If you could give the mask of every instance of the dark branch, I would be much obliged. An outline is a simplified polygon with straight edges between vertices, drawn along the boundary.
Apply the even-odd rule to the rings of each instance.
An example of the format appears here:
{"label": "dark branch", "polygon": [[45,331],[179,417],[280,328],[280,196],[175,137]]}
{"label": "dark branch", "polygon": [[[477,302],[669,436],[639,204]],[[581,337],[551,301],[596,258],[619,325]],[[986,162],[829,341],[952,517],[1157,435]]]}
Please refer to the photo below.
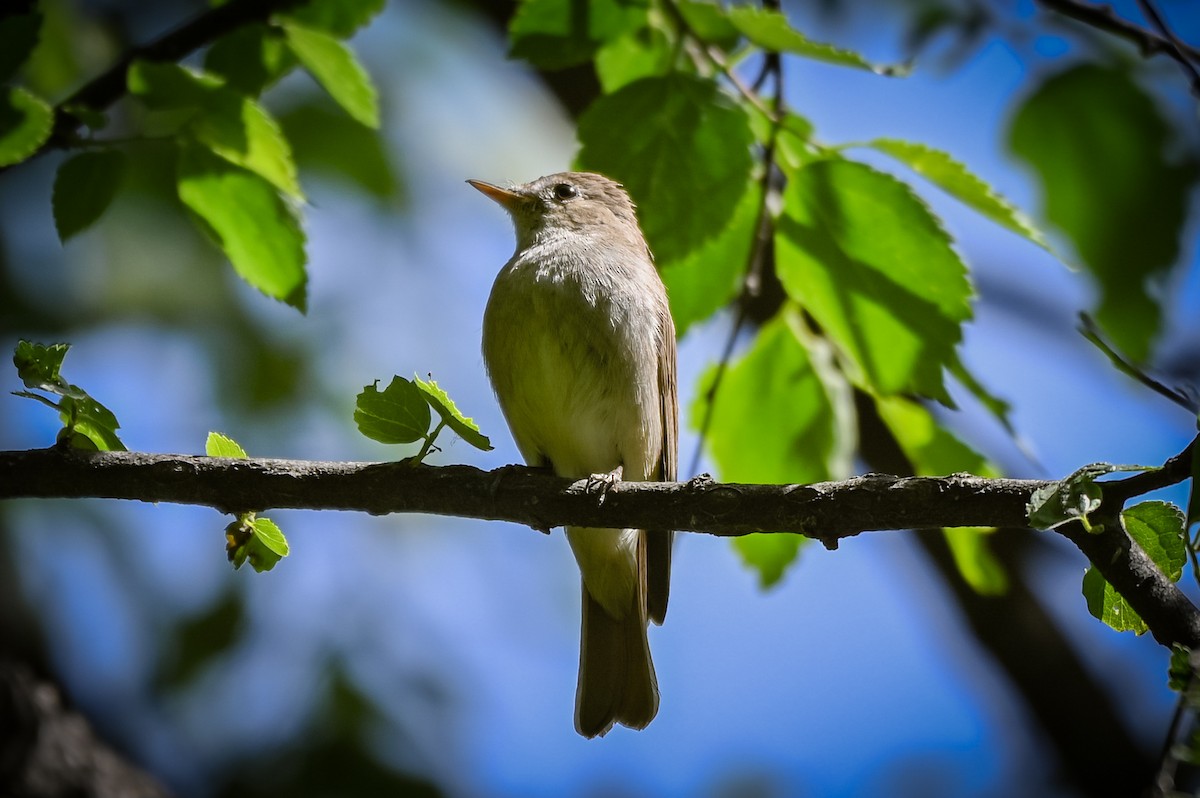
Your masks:
{"label": "dark branch", "polygon": [[[869,474],[843,481],[801,485],[761,485],[717,483],[704,476],[684,483],[617,483],[600,498],[587,490],[587,479],[575,481],[516,465],[489,472],[463,465],[438,467],[405,463],[357,463],[259,459],[235,459],[122,452],[91,453],[65,448],[0,452],[0,498],[104,498],[203,505],[229,512],[278,508],[359,511],[373,514],[422,513],[514,522],[542,530],[566,524],[592,527],[663,528],[733,537],[762,531],[800,533],[835,549],[840,539],[867,531],[974,526],[1027,527],[1026,506],[1034,490],[1053,483],[1042,480],[992,479],[963,474],[940,477],[903,477]],[[1114,521],[1097,535],[1071,523],[1058,530],[1074,542],[1142,617],[1160,642],[1200,648],[1200,613]],[[1178,465],[1188,459],[1191,446],[1162,468],[1148,488],[1185,480],[1191,472]],[[1117,483],[1102,509],[1114,518],[1130,492],[1129,482]]]}
{"label": "dark branch", "polygon": [[1117,36],[1137,46],[1143,56],[1166,55],[1185,64],[1187,58],[1200,58],[1200,50],[1186,45],[1178,48],[1170,41],[1152,32],[1127,21],[1116,15],[1111,6],[1090,4],[1081,0],[1036,0],[1040,5],[1094,28]]}
{"label": "dark branch", "polygon": [[1025,504],[1033,490],[1048,483],[1037,480],[987,479],[964,474],[935,478],[902,478],[871,474],[844,481],[809,485],[757,485],[717,483],[703,477],[684,483],[617,483],[600,499],[585,490],[586,480],[573,481],[542,471],[514,465],[489,472],[463,465],[437,467],[404,463],[356,463],[258,459],[233,459],[123,452],[92,453],[60,448],[0,453],[0,498],[108,498],[211,506],[223,512],[279,508],[360,511],[372,514],[419,513],[510,521],[542,530],[569,523],[585,526],[667,528],[728,536],[765,532],[796,532],[835,546],[836,540],[871,530],[1025,524]]}

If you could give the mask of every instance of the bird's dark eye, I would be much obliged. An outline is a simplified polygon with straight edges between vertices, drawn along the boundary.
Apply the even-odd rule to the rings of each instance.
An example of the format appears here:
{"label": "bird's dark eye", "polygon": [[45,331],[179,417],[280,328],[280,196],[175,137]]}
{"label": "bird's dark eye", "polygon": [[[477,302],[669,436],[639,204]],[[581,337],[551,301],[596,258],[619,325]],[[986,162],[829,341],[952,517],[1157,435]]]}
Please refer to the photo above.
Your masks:
{"label": "bird's dark eye", "polygon": [[572,185],[564,183],[554,185],[553,190],[554,196],[560,200],[566,200],[574,198],[579,195],[577,189]]}

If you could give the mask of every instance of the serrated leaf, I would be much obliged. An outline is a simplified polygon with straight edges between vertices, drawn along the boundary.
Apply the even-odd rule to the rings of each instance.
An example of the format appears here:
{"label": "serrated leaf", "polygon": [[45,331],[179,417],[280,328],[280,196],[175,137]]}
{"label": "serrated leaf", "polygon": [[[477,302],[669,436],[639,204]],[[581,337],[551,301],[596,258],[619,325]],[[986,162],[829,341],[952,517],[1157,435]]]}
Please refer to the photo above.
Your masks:
{"label": "serrated leaf", "polygon": [[46,345],[25,340],[19,340],[14,350],[13,361],[19,377],[27,388],[59,392],[68,385],[61,375],[62,364],[71,345],[66,343]]}
{"label": "serrated leaf", "polygon": [[210,431],[207,436],[205,448],[206,455],[210,457],[220,457],[240,459],[246,459],[247,455],[243,448],[231,438],[219,432]]}
{"label": "serrated leaf", "polygon": [[53,187],[52,204],[55,223],[60,240],[65,243],[69,238],[91,226],[104,213],[115,195],[126,166],[126,157],[118,150],[102,150],[80,153],[62,163],[57,171]]}
{"label": "serrated leaf", "polygon": [[1008,142],[1014,153],[1032,167],[1042,189],[1044,216],[1068,236],[1100,288],[1101,298],[1095,317],[1118,347],[1136,362],[1145,362],[1161,324],[1161,310],[1150,285],[1163,277],[1178,260],[1189,200],[1200,165],[1192,152],[1180,146],[1154,100],[1133,81],[1126,70],[1090,64],[1073,67],[1045,80],[1015,113]]}
{"label": "serrated leaf", "polygon": [[680,259],[717,235],[725,227],[745,192],[752,165],[751,146],[753,139],[745,111],[718,90],[715,82],[677,73],[666,76],[641,79],[595,101],[579,120],[578,132],[581,148],[576,162],[579,168],[601,172],[623,183],[639,206],[640,223],[657,258],[664,262]]}
{"label": "serrated leaf", "polygon": [[60,416],[67,430],[87,438],[97,451],[125,451],[126,447],[115,432],[120,426],[113,412],[76,386],[70,386],[83,396],[65,396],[59,404]]}
{"label": "serrated leaf", "polygon": [[294,199],[303,200],[303,193],[298,182],[297,172],[288,143],[275,119],[254,100],[222,87],[209,93],[203,105],[203,112],[194,119],[189,128],[196,140],[221,157],[258,175]]}
{"label": "serrated leaf", "polygon": [[294,199],[303,199],[289,145],[273,117],[257,102],[223,83],[220,77],[187,69],[176,64],[136,62],[128,70],[128,83],[131,91],[143,99],[149,107],[160,109],[191,109],[194,113],[187,129],[195,140],[231,163],[255,173]]}
{"label": "serrated leaf", "polygon": [[[823,372],[816,367],[800,338],[799,321],[794,309],[786,309],[760,329],[750,350],[727,368],[713,401],[706,447],[723,480],[758,483],[810,483],[833,478],[841,466],[843,443],[838,432],[844,427],[838,416],[847,411],[848,399],[822,379]],[[756,570],[764,587],[775,583],[794,559],[804,539],[798,536],[782,534],[757,534],[737,538],[733,544],[745,562]],[[702,376],[691,417],[697,425],[706,415],[705,401],[717,372],[713,367]]]}
{"label": "serrated leaf", "polygon": [[311,105],[304,105],[287,112],[279,120],[293,151],[297,163],[306,170],[316,170],[348,180],[357,187],[378,198],[398,198],[401,193],[400,180],[378,133],[359,124],[342,113]]}
{"label": "serrated leaf", "polygon": [[43,16],[40,11],[30,10],[18,14],[15,8],[6,12],[0,18],[0,82],[7,81],[14,76],[31,54],[38,43]]}
{"label": "serrated leaf", "polygon": [[1089,514],[1099,507],[1103,491],[1095,482],[1099,478],[1110,473],[1151,470],[1144,466],[1126,465],[1115,465],[1101,462],[1085,465],[1063,479],[1038,489],[1031,495],[1027,508],[1030,526],[1036,529],[1051,529],[1073,520],[1086,520]]}
{"label": "serrated leaf", "polygon": [[29,91],[18,87],[12,87],[0,91],[0,166],[7,166],[21,162],[36,152],[49,137],[53,126],[54,113],[50,105]]}
{"label": "serrated leaf", "polygon": [[681,339],[691,325],[705,320],[724,307],[734,298],[749,267],[749,257],[755,238],[762,193],[760,184],[756,181],[746,190],[723,230],[715,237],[683,258],[672,261],[659,261],[660,274],[666,286],[677,334]]}
{"label": "serrated leaf", "polygon": [[270,571],[289,551],[288,544],[282,532],[276,524],[269,519],[255,517],[254,513],[245,513],[226,527],[227,544],[226,549],[229,560],[237,570],[248,560],[256,572]]}
{"label": "serrated leaf", "polygon": [[488,437],[483,435],[475,422],[461,413],[447,393],[433,379],[426,381],[415,376],[413,381],[427,402],[459,437],[471,445],[483,451],[489,451],[493,448]]}
{"label": "serrated leaf", "polygon": [[221,77],[227,86],[248,96],[255,97],[282,78],[298,62],[277,30],[261,24],[251,24],[239,28],[217,40],[206,53],[204,64],[206,71]]}
{"label": "serrated leaf", "polygon": [[431,416],[430,406],[417,385],[396,375],[382,393],[378,389],[376,383],[366,386],[357,398],[354,419],[359,429],[365,436],[385,444],[397,444],[410,443],[426,436],[430,426]]}
{"label": "serrated leaf", "polygon": [[[1121,514],[1121,520],[1126,532],[1172,582],[1178,582],[1187,559],[1185,539],[1184,514],[1177,506],[1160,501],[1145,501],[1124,510]],[[1132,631],[1140,636],[1149,628],[1123,597],[1104,578],[1093,565],[1084,575],[1083,590],[1091,614],[1117,631]]]}
{"label": "serrated leaf", "polygon": [[307,27],[329,33],[339,38],[348,38],[383,10],[386,0],[309,0],[311,1],[289,12],[285,18],[294,20]]}
{"label": "serrated leaf", "polygon": [[177,186],[180,199],[204,224],[244,280],[264,293],[304,311],[306,306],[306,281],[304,235],[295,217],[271,184],[259,176],[234,165],[197,145],[186,145],[179,150]]}
{"label": "serrated leaf", "polygon": [[286,23],[284,27],[286,39],[292,51],[310,74],[351,117],[367,127],[376,128],[380,125],[377,94],[368,74],[348,47],[333,37],[321,31]]}
{"label": "serrated leaf", "polygon": [[555,70],[590,61],[600,46],[644,25],[646,18],[646,0],[592,0],[584,4],[577,0],[521,0],[509,23],[510,58],[524,59],[540,69]]}
{"label": "serrated leaf", "polygon": [[874,139],[866,145],[899,161],[956,199],[989,219],[1045,249],[1050,250],[1045,238],[1019,210],[990,186],[947,153],[922,144],[894,139]]}
{"label": "serrated leaf", "polygon": [[852,51],[812,40],[792,27],[786,16],[778,11],[761,9],[751,6],[742,5],[732,7],[727,14],[730,22],[753,43],[764,49],[772,52],[789,53],[831,64],[867,70],[877,74],[894,76],[908,74],[908,67],[877,65],[872,63],[859,54]]}
{"label": "serrated leaf", "polygon": [[954,362],[963,322],[971,317],[971,290],[964,265],[936,218],[906,184],[865,165],[842,160],[817,161],[793,173],[784,194],[784,208],[776,231],[777,272],[789,296],[803,305],[851,362],[853,379],[869,391],[882,395],[914,392],[948,403],[942,370]]}

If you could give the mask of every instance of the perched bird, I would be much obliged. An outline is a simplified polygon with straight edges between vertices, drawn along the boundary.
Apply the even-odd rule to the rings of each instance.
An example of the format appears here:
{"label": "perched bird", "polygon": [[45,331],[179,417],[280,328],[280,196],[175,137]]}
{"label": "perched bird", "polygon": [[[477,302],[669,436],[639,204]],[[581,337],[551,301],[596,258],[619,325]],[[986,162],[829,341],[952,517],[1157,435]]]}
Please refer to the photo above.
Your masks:
{"label": "perched bird", "polygon": [[[675,481],[678,431],[675,330],[665,290],[637,222],[634,205],[620,184],[598,174],[569,172],[549,175],[509,189],[474,180],[467,182],[507,209],[515,225],[516,250],[495,279],[483,318],[482,351],[490,379],[519,450],[530,466],[551,468],[559,476],[591,479],[593,486],[611,485],[615,481]],[[567,527],[566,534],[582,573],[582,628],[575,719],[576,730],[587,738],[605,734],[616,722],[638,730],[647,726],[658,712],[659,692],[647,640],[647,620],[662,624],[668,604],[672,531]]]}

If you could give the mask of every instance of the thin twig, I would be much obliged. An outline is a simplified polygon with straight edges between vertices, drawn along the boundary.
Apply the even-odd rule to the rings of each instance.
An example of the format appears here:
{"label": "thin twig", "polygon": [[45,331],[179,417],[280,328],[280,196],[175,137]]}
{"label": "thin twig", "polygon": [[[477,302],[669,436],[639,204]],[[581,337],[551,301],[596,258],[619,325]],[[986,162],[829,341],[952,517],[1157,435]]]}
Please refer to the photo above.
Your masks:
{"label": "thin twig", "polygon": [[1106,5],[1099,6],[1077,0],[1035,0],[1043,7],[1102,31],[1109,33],[1133,43],[1144,56],[1165,55],[1179,61],[1181,57],[1195,59],[1200,58],[1200,50],[1185,44],[1179,48],[1172,46],[1171,42],[1139,26],[1119,18],[1110,6]]}
{"label": "thin twig", "polygon": [[1190,79],[1193,95],[1200,98],[1200,72],[1184,52],[1185,45],[1173,32],[1152,2],[1148,0],[1138,0],[1138,4],[1144,14],[1167,42],[1174,52],[1174,56]]}

